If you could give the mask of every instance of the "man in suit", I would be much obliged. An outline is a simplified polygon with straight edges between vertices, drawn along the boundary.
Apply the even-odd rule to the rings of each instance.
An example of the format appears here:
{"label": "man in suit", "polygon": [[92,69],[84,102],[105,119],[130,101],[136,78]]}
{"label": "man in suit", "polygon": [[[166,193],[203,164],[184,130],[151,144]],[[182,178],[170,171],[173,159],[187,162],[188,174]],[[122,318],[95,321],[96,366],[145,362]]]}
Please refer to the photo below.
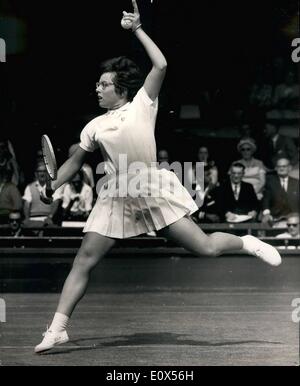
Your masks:
{"label": "man in suit", "polygon": [[286,219],[287,215],[292,212],[299,212],[299,185],[298,180],[288,176],[291,169],[290,160],[286,158],[279,158],[277,161],[275,166],[276,174],[267,176],[262,204],[263,215],[262,218],[262,222],[267,223],[272,223],[272,222]]}
{"label": "man in suit", "polygon": [[230,177],[224,184],[220,186],[218,194],[219,211],[222,218],[228,222],[235,221],[237,215],[250,215],[253,222],[256,218],[259,204],[252,184],[244,182],[242,180],[244,176],[245,167],[242,163],[234,162],[231,166],[229,171]]}
{"label": "man in suit", "polygon": [[293,165],[297,163],[297,149],[293,139],[279,134],[279,125],[274,122],[269,120],[266,124],[264,132],[265,136],[265,140],[263,145],[263,149],[262,157],[265,164],[269,169],[273,170],[275,165],[278,158],[282,158],[284,157],[290,159],[292,164]]}
{"label": "man in suit", "polygon": [[208,165],[204,167],[204,191],[196,191],[200,196],[200,201],[202,201],[202,204],[198,211],[194,213],[192,217],[197,221],[195,222],[204,223],[216,223],[220,222],[220,218],[218,208],[218,197],[219,183],[215,182],[214,175],[215,169],[213,165]]}

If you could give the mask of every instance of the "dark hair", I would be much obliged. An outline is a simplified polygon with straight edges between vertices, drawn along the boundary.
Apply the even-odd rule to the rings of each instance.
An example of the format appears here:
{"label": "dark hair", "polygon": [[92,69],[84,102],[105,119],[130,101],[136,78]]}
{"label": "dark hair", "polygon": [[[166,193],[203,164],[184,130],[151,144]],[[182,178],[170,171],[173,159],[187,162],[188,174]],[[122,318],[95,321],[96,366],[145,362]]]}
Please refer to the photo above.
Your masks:
{"label": "dark hair", "polygon": [[141,88],[143,81],[141,72],[139,68],[133,61],[129,59],[124,56],[119,57],[110,59],[102,63],[100,68],[102,73],[109,72],[115,72],[114,82],[115,88],[117,93],[121,95],[127,90],[127,97],[129,101],[132,101],[137,92]]}
{"label": "dark hair", "polygon": [[242,168],[243,170],[244,171],[245,171],[245,167],[244,164],[243,164],[240,162],[233,162],[231,166],[231,168],[236,167]]}

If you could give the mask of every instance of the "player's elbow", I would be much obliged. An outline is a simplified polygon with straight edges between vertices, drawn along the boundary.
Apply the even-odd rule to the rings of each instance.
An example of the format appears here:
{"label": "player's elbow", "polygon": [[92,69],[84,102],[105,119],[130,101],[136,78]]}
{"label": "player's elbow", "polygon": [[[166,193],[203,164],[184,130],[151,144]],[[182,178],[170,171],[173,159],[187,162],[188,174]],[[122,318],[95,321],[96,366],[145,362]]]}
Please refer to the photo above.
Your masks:
{"label": "player's elbow", "polygon": [[156,66],[157,70],[161,71],[162,72],[166,72],[167,66],[167,62],[165,58],[163,58]]}

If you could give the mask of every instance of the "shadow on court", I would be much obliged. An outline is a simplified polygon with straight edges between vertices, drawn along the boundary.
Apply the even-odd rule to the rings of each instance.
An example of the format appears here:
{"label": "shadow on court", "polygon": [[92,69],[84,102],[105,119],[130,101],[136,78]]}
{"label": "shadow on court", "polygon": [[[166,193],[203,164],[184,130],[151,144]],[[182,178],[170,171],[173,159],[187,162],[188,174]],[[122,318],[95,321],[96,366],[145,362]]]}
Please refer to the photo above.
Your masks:
{"label": "shadow on court", "polygon": [[[212,347],[234,346],[239,345],[251,344],[255,345],[266,344],[280,345],[283,342],[275,342],[255,340],[233,341],[216,342],[202,341],[184,338],[186,335],[170,333],[140,333],[127,336],[111,336],[109,342],[107,342],[107,337],[97,337],[86,339],[71,340],[69,344],[74,345],[78,345],[78,347],[71,347],[73,348],[64,347],[53,349],[41,355],[57,355],[69,353],[76,351],[84,351],[95,350],[107,347],[150,346],[148,345],[165,346],[189,346]],[[81,345],[88,343],[87,348]]]}

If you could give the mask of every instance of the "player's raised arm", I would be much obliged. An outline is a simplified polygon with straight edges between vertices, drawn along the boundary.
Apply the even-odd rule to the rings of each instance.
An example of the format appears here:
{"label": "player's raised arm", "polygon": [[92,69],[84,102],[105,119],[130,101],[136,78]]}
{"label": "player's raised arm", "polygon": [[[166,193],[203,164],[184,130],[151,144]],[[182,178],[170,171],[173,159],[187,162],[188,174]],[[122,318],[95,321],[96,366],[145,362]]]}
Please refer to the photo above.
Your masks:
{"label": "player's raised arm", "polygon": [[145,80],[144,87],[149,97],[154,101],[158,95],[163,81],[165,76],[167,66],[167,62],[164,56],[161,51],[149,36],[145,32],[142,28],[139,11],[136,0],[132,0],[133,8],[135,13],[128,13],[124,11],[122,20],[121,24],[124,29],[131,29],[141,43],[145,49],[152,63],[152,68]]}

